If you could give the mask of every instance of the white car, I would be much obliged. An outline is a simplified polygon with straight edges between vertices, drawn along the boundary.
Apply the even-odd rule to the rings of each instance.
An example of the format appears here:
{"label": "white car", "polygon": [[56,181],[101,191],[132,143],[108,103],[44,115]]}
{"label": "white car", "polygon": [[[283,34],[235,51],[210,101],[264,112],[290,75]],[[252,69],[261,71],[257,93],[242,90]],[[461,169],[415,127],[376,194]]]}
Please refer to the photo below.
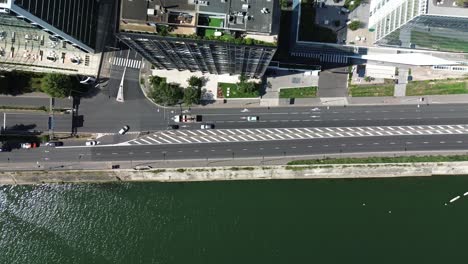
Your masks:
{"label": "white car", "polygon": [[97,141],[88,141],[87,143],[86,141],[86,146],[92,146],[97,145],[101,142]]}
{"label": "white car", "polygon": [[215,125],[214,127],[214,124],[202,124],[201,127],[201,129],[214,129]]}
{"label": "white car", "polygon": [[123,135],[127,132],[129,131],[130,127],[127,125],[126,125],[120,129],[118,133],[121,135]]}
{"label": "white car", "polygon": [[257,116],[248,116],[247,119],[247,121],[251,122],[255,122],[259,120],[259,117]]}

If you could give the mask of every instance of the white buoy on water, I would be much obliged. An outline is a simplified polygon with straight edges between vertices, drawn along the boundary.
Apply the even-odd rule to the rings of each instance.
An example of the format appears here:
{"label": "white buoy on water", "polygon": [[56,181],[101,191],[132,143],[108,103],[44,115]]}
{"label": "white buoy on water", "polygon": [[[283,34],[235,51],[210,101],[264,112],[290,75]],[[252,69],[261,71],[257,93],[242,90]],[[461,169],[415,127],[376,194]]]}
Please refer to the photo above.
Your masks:
{"label": "white buoy on water", "polygon": [[468,194],[468,192],[466,192],[462,195],[465,196],[467,196]]}
{"label": "white buoy on water", "polygon": [[457,196],[453,198],[449,201],[451,203],[459,199],[460,197],[461,196]]}

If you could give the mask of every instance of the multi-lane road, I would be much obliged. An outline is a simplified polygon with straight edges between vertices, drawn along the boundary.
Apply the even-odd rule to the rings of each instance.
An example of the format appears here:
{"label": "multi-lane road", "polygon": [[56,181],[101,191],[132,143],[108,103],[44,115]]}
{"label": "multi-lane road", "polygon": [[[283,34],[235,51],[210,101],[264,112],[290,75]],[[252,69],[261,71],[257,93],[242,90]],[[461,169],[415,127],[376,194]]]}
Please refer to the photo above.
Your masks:
{"label": "multi-lane road", "polygon": [[[110,59],[110,77],[93,95],[81,99],[77,114],[83,117],[83,126],[78,128],[78,132],[89,133],[115,133],[124,125],[129,125],[132,132],[142,132],[139,137],[133,138],[114,135],[112,145],[89,147],[82,146],[59,148],[51,148],[41,147],[37,149],[15,150],[9,153],[0,153],[0,162],[60,162],[146,160],[215,159],[262,158],[299,155],[342,153],[431,151],[444,150],[468,150],[468,104],[394,105],[371,106],[271,107],[251,107],[247,106],[235,108],[196,107],[191,109],[184,107],[164,108],[154,105],[145,98],[139,86],[139,69],[127,68],[125,79],[125,103],[118,103],[115,99],[123,71],[123,65],[140,66],[138,55],[123,52],[116,55],[119,59]],[[7,127],[11,127],[23,125],[32,130],[47,130],[48,113],[7,112]],[[203,115],[202,123],[181,124],[180,130],[167,130],[167,125],[173,123],[171,117],[183,113]],[[20,105],[48,106],[48,98],[18,98],[0,97],[0,105],[16,103]],[[55,117],[55,131],[69,133],[72,127],[72,115],[58,114]],[[65,99],[57,100],[56,107],[65,108],[71,107],[72,102]],[[199,130],[204,122],[216,125],[214,130]],[[258,116],[258,122],[248,122],[248,116]]]}

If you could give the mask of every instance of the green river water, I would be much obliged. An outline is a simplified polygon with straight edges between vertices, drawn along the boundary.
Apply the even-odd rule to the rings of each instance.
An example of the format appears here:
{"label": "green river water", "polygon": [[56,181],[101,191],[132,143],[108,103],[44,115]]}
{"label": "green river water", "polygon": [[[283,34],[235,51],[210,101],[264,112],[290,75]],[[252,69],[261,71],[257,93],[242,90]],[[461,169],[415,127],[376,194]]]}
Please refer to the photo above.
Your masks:
{"label": "green river water", "polygon": [[[468,189],[468,176],[446,177],[343,180],[250,181],[183,183],[70,184],[66,185],[0,186],[0,264],[19,263],[23,264],[48,263],[235,263],[462,263],[468,262],[468,196],[462,196]],[[460,199],[452,203],[448,201],[459,194]]]}

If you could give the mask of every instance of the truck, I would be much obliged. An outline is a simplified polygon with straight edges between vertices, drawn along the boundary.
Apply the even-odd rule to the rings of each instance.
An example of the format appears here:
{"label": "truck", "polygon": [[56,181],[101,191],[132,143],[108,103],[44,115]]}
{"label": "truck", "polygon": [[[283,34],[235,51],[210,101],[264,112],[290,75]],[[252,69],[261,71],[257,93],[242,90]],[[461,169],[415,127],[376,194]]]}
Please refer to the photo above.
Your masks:
{"label": "truck", "polygon": [[200,115],[177,115],[172,119],[177,123],[190,123],[201,122],[202,120],[202,116]]}

